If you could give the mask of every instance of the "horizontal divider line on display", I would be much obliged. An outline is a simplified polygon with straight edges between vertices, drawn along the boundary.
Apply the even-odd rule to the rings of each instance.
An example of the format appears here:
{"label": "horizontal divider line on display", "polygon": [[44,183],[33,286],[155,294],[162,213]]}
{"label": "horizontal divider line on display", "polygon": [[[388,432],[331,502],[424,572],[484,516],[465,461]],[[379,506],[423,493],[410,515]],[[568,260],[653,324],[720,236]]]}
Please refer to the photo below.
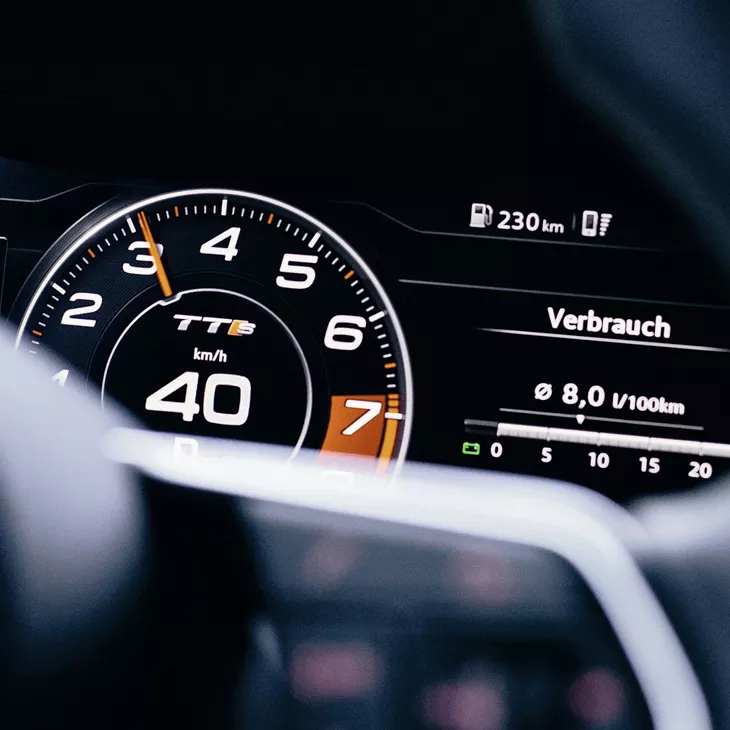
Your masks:
{"label": "horizontal divider line on display", "polygon": [[547,338],[569,339],[573,340],[599,342],[605,343],[664,348],[672,349],[729,353],[730,349],[708,346],[664,343],[612,338],[598,337],[553,333],[494,328],[476,328],[480,331],[496,333]]}
{"label": "horizontal divider line on display", "polygon": [[487,285],[402,278],[397,281],[405,284],[449,288],[491,291],[505,293],[511,293],[574,298],[580,298],[603,301],[615,301],[642,304],[723,310],[730,310],[730,305],[648,299],[644,298],[612,296],[577,292],[567,292],[531,289],[495,286]]}

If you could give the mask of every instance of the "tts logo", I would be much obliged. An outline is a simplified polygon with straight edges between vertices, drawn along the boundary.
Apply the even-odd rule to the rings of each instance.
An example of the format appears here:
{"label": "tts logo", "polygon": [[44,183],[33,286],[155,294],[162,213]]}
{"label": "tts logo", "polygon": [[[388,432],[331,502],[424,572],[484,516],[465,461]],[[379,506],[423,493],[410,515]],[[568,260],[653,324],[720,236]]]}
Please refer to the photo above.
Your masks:
{"label": "tts logo", "polygon": [[192,322],[201,322],[207,324],[207,332],[211,334],[216,334],[219,330],[220,326],[224,325],[228,326],[226,334],[230,336],[240,336],[253,334],[256,327],[256,324],[246,320],[234,320],[229,318],[207,317],[177,314],[173,317],[180,321],[177,328],[178,331],[188,331]]}

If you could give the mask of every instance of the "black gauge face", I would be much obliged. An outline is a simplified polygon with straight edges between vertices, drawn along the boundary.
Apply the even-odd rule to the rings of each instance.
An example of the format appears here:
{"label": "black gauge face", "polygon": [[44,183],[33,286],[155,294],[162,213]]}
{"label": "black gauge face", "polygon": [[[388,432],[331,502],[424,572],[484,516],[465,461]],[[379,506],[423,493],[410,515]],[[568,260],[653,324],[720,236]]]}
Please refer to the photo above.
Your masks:
{"label": "black gauge face", "polygon": [[78,223],[51,249],[39,273],[21,296],[16,348],[34,355],[48,348],[68,364],[50,375],[61,387],[74,378],[100,390],[102,403],[112,399],[123,404],[151,429],[171,433],[174,453],[196,453],[199,435],[284,445],[294,454],[301,448],[319,449],[322,453],[363,455],[380,472],[395,470],[404,457],[410,431],[411,385],[410,366],[401,329],[385,291],[359,255],[343,240],[309,215],[275,200],[236,191],[207,189],[170,193],[120,206],[93,224]]}

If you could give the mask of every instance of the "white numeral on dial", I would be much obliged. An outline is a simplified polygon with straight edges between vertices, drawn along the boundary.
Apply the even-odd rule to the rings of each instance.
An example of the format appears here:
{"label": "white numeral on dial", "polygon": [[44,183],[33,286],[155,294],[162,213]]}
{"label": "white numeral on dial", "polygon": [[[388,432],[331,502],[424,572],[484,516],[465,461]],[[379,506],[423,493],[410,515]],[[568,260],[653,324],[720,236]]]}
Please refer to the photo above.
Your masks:
{"label": "white numeral on dial", "polygon": [[[136,265],[125,262],[123,265],[123,272],[136,275],[153,275],[157,269],[153,257],[149,254],[137,254],[135,261],[141,264],[148,264],[145,266]],[[128,247],[129,252],[140,249],[150,251],[150,244],[145,241],[138,241],[131,243]],[[162,244],[157,244],[157,248],[161,257],[165,249]]]}
{"label": "white numeral on dial", "polygon": [[69,299],[70,302],[81,301],[86,301],[91,303],[89,305],[68,309],[63,315],[61,321],[61,325],[69,325],[87,327],[93,328],[96,323],[95,319],[82,318],[81,315],[93,313],[99,310],[102,304],[102,296],[98,294],[92,293],[79,292],[72,295]]}
{"label": "white numeral on dial", "polygon": [[241,230],[241,227],[231,227],[222,233],[202,244],[199,251],[204,254],[215,255],[220,255],[224,257],[226,261],[231,261],[238,253],[237,244]]}
{"label": "white numeral on dial", "polygon": [[302,254],[284,253],[280,267],[281,274],[292,274],[302,278],[288,279],[283,276],[277,276],[276,281],[278,287],[291,289],[307,289],[314,283],[316,275],[315,269],[311,266],[302,264],[316,264],[319,256]]}
{"label": "white numeral on dial", "polygon": [[69,373],[69,369],[62,369],[52,376],[52,382],[56,383],[60,387],[64,387],[67,381]]}
{"label": "white numeral on dial", "polygon": [[359,417],[342,431],[343,435],[349,436],[354,434],[379,415],[382,409],[382,403],[372,401],[353,399],[346,399],[345,404],[346,408],[361,409],[365,410],[365,413]]}
{"label": "white numeral on dial", "polygon": [[[361,330],[366,327],[367,323],[365,318],[359,316],[341,315],[336,315],[330,321],[327,328],[324,339],[324,343],[327,348],[336,350],[349,351],[355,350],[359,347],[363,340],[364,336]],[[351,327],[347,327],[342,325],[355,325],[358,329]]]}

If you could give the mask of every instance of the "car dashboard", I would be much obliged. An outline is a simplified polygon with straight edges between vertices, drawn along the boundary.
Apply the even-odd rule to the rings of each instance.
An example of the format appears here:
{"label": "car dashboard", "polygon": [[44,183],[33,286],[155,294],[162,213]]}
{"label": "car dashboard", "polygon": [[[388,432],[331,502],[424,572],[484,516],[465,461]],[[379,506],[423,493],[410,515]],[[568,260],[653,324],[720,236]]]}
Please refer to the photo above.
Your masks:
{"label": "car dashboard", "polygon": [[[721,472],[730,451],[722,417],[727,349],[723,324],[729,304],[708,263],[690,243],[693,233],[667,203],[640,190],[580,191],[556,177],[539,190],[489,179],[469,192],[412,192],[342,196],[227,188],[92,181],[66,186],[40,199],[4,197],[0,205],[6,249],[2,311],[17,334],[16,349],[26,353],[50,352],[62,361],[49,375],[62,387],[69,377],[126,406],[153,429],[179,434],[174,449],[196,449],[196,434],[320,449],[325,453],[360,455],[381,472],[395,472],[404,460],[540,475],[583,484],[621,502],[639,494],[680,490]],[[170,292],[161,291],[147,235],[160,250]],[[171,405],[190,397],[193,413]],[[42,188],[44,170],[31,168]],[[207,386],[210,402],[197,404]]]}
{"label": "car dashboard", "polygon": [[[730,311],[724,220],[722,134],[712,133],[716,75],[693,74],[691,102],[663,84],[682,57],[683,34],[635,33],[618,9],[536,1],[440,14],[436,24],[409,18],[409,33],[375,38],[365,27],[319,40],[302,32],[214,53],[166,60],[20,63],[0,66],[0,309],[7,355],[2,432],[4,551],[12,657],[8,699],[22,726],[42,726],[50,716],[124,727],[181,723],[205,726],[489,728],[525,727],[708,728],[726,713],[727,645],[723,632],[727,496],[721,485],[730,457],[725,319]],[[632,2],[630,11],[661,24],[666,16]]]}
{"label": "car dashboard", "polygon": [[[51,377],[62,387],[69,379],[101,393],[100,402],[118,401],[151,429],[176,434],[171,448],[179,455],[197,451],[196,435],[229,438],[319,450],[326,455],[354,454],[377,473],[395,474],[406,460],[542,476],[579,483],[622,503],[642,494],[683,490],[723,472],[730,450],[723,414],[728,398],[723,376],[729,349],[723,326],[730,301],[698,233],[671,195],[647,175],[640,162],[561,86],[537,50],[524,51],[513,38],[490,51],[513,62],[511,81],[497,79],[478,115],[467,85],[440,85],[453,69],[448,65],[424,87],[425,71],[402,78],[406,100],[390,103],[391,120],[353,120],[361,99],[339,97],[331,123],[318,118],[282,129],[233,104],[231,92],[198,71],[206,97],[226,111],[230,134],[215,134],[216,123],[182,115],[170,100],[189,71],[151,65],[145,71],[174,85],[167,93],[152,83],[138,93],[154,106],[154,126],[127,109],[110,106],[103,127],[87,120],[113,102],[106,87],[82,85],[92,72],[72,65],[32,86],[19,70],[5,98],[0,173],[0,240],[4,243],[2,311],[16,337],[16,350],[56,356]],[[412,119],[414,96],[439,104],[439,113]],[[53,133],[33,137],[40,110],[54,117]],[[136,69],[116,66],[106,70],[116,80]],[[318,109],[334,92],[312,91]],[[288,118],[273,101],[267,114]],[[230,66],[212,64],[208,70],[230,73]],[[381,102],[393,89],[372,91]],[[496,115],[496,97],[507,111]]]}
{"label": "car dashboard", "polygon": [[[496,121],[473,139],[455,139],[442,129],[443,149],[403,140],[390,129],[390,143],[402,151],[390,169],[380,166],[382,155],[342,150],[344,157],[305,144],[294,166],[276,149],[264,173],[256,153],[205,162],[197,157],[208,130],[192,136],[193,158],[184,174],[155,148],[156,134],[122,137],[113,154],[94,152],[63,120],[74,160],[60,164],[58,144],[47,141],[29,161],[10,135],[0,175],[0,233],[5,244],[2,313],[16,333],[18,351],[53,353],[62,363],[50,375],[62,386],[68,376],[119,401],[153,429],[176,433],[175,452],[196,450],[195,435],[251,440],[362,456],[379,472],[396,472],[405,460],[538,475],[583,484],[621,502],[641,494],[682,490],[721,472],[730,452],[730,437],[724,425],[727,296],[706,253],[696,245],[698,234],[672,200],[595,120],[552,81],[538,99],[552,98],[537,141]],[[149,241],[158,247],[176,291],[161,289]],[[78,120],[89,101],[55,110]],[[299,165],[323,154],[305,185]],[[140,149],[131,164],[119,160],[132,140]],[[27,108],[18,101],[8,124],[24,119]],[[507,163],[504,148],[519,150]],[[119,135],[118,120],[107,131]]]}

